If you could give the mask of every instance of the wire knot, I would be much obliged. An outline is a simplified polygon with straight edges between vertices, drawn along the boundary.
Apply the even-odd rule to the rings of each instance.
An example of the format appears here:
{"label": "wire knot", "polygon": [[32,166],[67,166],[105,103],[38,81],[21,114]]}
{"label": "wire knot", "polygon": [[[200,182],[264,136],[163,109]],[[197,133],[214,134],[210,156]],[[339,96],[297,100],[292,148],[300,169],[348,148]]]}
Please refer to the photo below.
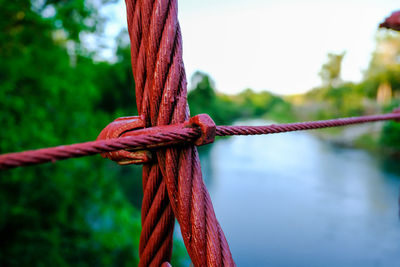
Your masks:
{"label": "wire knot", "polygon": [[[213,120],[206,114],[201,114],[191,117],[189,121],[182,123],[170,125],[157,126],[146,128],[144,128],[145,122],[138,116],[122,117],[115,120],[104,128],[98,136],[97,140],[104,140],[130,136],[147,136],[152,135],[165,136],[173,134],[183,137],[189,142],[193,142],[195,145],[200,146],[214,142],[216,131],[216,126]],[[121,165],[150,163],[152,159],[152,152],[149,150],[134,150],[124,149],[119,151],[100,153],[104,158],[108,158],[116,162]],[[151,149],[162,147],[170,146],[174,144],[173,142],[167,141],[165,142],[161,142],[156,145],[151,146]],[[197,138],[189,137],[185,135],[187,128],[196,129],[195,134],[198,133]]]}
{"label": "wire knot", "polygon": [[190,118],[189,122],[189,126],[192,127],[199,127],[201,131],[201,133],[200,137],[196,140],[195,140],[194,144],[198,146],[207,145],[205,144],[213,143],[215,138],[216,132],[216,127],[215,123],[212,119],[208,114],[200,114]]}
{"label": "wire knot", "polygon": [[[101,132],[97,138],[97,140],[103,140],[121,137],[124,133],[144,128],[144,123],[142,119],[138,116],[131,116],[127,117],[121,117],[116,119],[104,128]],[[136,164],[141,164],[150,162],[152,158],[152,154],[146,150],[131,151],[127,150],[119,150],[117,151],[101,153],[102,157],[111,159],[121,165]]]}

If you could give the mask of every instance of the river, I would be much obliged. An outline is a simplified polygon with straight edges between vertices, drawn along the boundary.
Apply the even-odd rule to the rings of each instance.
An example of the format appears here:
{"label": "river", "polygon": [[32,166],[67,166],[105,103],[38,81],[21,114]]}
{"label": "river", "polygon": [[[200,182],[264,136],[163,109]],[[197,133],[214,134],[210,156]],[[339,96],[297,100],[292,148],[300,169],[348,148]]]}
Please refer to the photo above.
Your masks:
{"label": "river", "polygon": [[[392,160],[386,160],[362,150],[343,148],[321,141],[307,131],[293,133],[220,139],[212,146],[201,151],[200,155],[204,178],[210,193],[216,213],[228,240],[237,266],[400,266],[400,225],[399,214],[400,164]],[[262,121],[252,121],[253,124],[266,124]]]}

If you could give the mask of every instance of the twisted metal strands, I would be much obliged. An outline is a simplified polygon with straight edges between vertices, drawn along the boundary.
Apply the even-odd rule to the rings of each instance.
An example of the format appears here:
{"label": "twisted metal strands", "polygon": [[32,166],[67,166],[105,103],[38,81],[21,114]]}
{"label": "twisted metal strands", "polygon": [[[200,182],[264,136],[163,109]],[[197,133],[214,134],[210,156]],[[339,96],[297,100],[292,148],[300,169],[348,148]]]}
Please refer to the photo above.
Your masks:
{"label": "twisted metal strands", "polygon": [[[187,128],[181,127],[168,130],[154,134],[147,134],[146,132],[139,134],[136,132],[134,136],[127,136],[119,138],[67,145],[15,153],[11,153],[0,155],[0,169],[8,169],[23,166],[38,164],[66,159],[86,156],[123,149],[133,150],[145,150],[191,143],[199,137],[201,133],[200,129],[194,128]],[[400,120],[400,112],[377,115],[345,118],[336,119],[284,124],[276,124],[265,126],[216,126],[216,136],[255,135],[281,133],[296,131],[318,129],[323,128],[344,126],[348,125],[380,121],[395,120]]]}

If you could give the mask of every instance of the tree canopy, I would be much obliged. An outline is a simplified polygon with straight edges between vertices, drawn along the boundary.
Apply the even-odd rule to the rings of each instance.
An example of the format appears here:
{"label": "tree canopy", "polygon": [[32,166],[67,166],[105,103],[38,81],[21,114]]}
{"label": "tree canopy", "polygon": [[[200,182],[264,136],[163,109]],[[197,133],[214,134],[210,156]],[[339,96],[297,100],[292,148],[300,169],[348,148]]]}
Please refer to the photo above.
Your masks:
{"label": "tree canopy", "polygon": [[[0,0],[0,86],[0,120],[2,127],[0,134],[0,153],[11,152],[85,141],[94,140],[102,128],[117,117],[135,114],[134,88],[131,69],[129,47],[120,46],[117,63],[95,62],[81,40],[84,34],[101,34],[102,18],[97,11],[99,1],[69,0],[20,0],[10,1]],[[0,266],[134,266],[138,264],[138,246],[140,231],[141,175],[140,167],[130,166],[123,168],[98,156],[76,159],[0,172]],[[175,265],[180,266],[181,262],[175,261]]]}
{"label": "tree canopy", "polygon": [[338,86],[341,81],[341,72],[342,62],[345,55],[345,52],[339,54],[329,53],[327,62],[323,65],[319,74],[322,80],[324,86]]}

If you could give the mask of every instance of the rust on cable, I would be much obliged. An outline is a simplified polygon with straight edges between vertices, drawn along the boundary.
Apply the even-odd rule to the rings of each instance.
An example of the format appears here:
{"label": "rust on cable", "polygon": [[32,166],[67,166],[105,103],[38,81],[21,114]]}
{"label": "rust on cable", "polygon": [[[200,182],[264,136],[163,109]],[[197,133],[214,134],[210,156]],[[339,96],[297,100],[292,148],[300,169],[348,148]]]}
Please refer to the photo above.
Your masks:
{"label": "rust on cable", "polygon": [[[139,246],[140,266],[160,266],[163,262],[170,262],[172,247],[172,236],[174,215],[178,220],[185,245],[194,266],[235,266],[226,239],[214,213],[210,197],[203,181],[199,159],[196,147],[193,143],[182,146],[155,150],[155,161],[143,165],[143,181],[142,230]],[[182,38],[178,18],[177,0],[126,0],[128,25],[128,29],[131,42],[132,69],[135,81],[136,99],[139,115],[144,121],[145,127],[154,127],[171,124],[175,125],[189,121],[189,110],[187,100],[186,76],[182,58]],[[211,134],[198,142],[210,142]],[[211,128],[206,128],[209,135]]]}
{"label": "rust on cable", "polygon": [[[139,266],[170,266],[175,218],[178,220],[185,245],[194,266],[235,266],[228,243],[215,215],[209,194],[203,182],[199,158],[196,146],[213,143],[216,136],[251,135],[279,133],[342,126],[361,123],[392,120],[400,122],[400,108],[386,114],[284,124],[275,124],[263,126],[216,126],[213,120],[205,113],[190,118],[187,100],[186,76],[182,58],[182,37],[177,15],[177,0],[125,0],[126,4],[128,28],[131,44],[132,69],[135,82],[136,103],[138,108],[139,116],[118,118],[103,129],[96,141],[0,155],[0,169],[7,169],[97,154],[115,161],[120,165],[135,164],[143,164],[143,175],[142,228],[139,246]],[[396,11],[381,24],[382,28],[400,30],[400,11]]]}
{"label": "rust on cable", "polygon": [[[182,124],[155,127],[144,129],[140,129],[126,132],[118,138],[104,139],[99,139],[95,141],[35,150],[0,155],[0,169],[7,169],[30,165],[38,164],[66,159],[93,155],[122,150],[134,151],[147,150],[154,150],[164,148],[170,146],[182,145],[190,143],[199,143],[202,136],[209,139],[208,132],[200,129],[209,127],[209,125],[200,126],[196,123],[194,124],[190,121]],[[259,135],[279,133],[335,127],[364,123],[393,120],[394,121],[400,121],[400,107],[389,113],[385,114],[315,121],[281,124],[276,124],[261,126],[215,126],[215,136]]]}

